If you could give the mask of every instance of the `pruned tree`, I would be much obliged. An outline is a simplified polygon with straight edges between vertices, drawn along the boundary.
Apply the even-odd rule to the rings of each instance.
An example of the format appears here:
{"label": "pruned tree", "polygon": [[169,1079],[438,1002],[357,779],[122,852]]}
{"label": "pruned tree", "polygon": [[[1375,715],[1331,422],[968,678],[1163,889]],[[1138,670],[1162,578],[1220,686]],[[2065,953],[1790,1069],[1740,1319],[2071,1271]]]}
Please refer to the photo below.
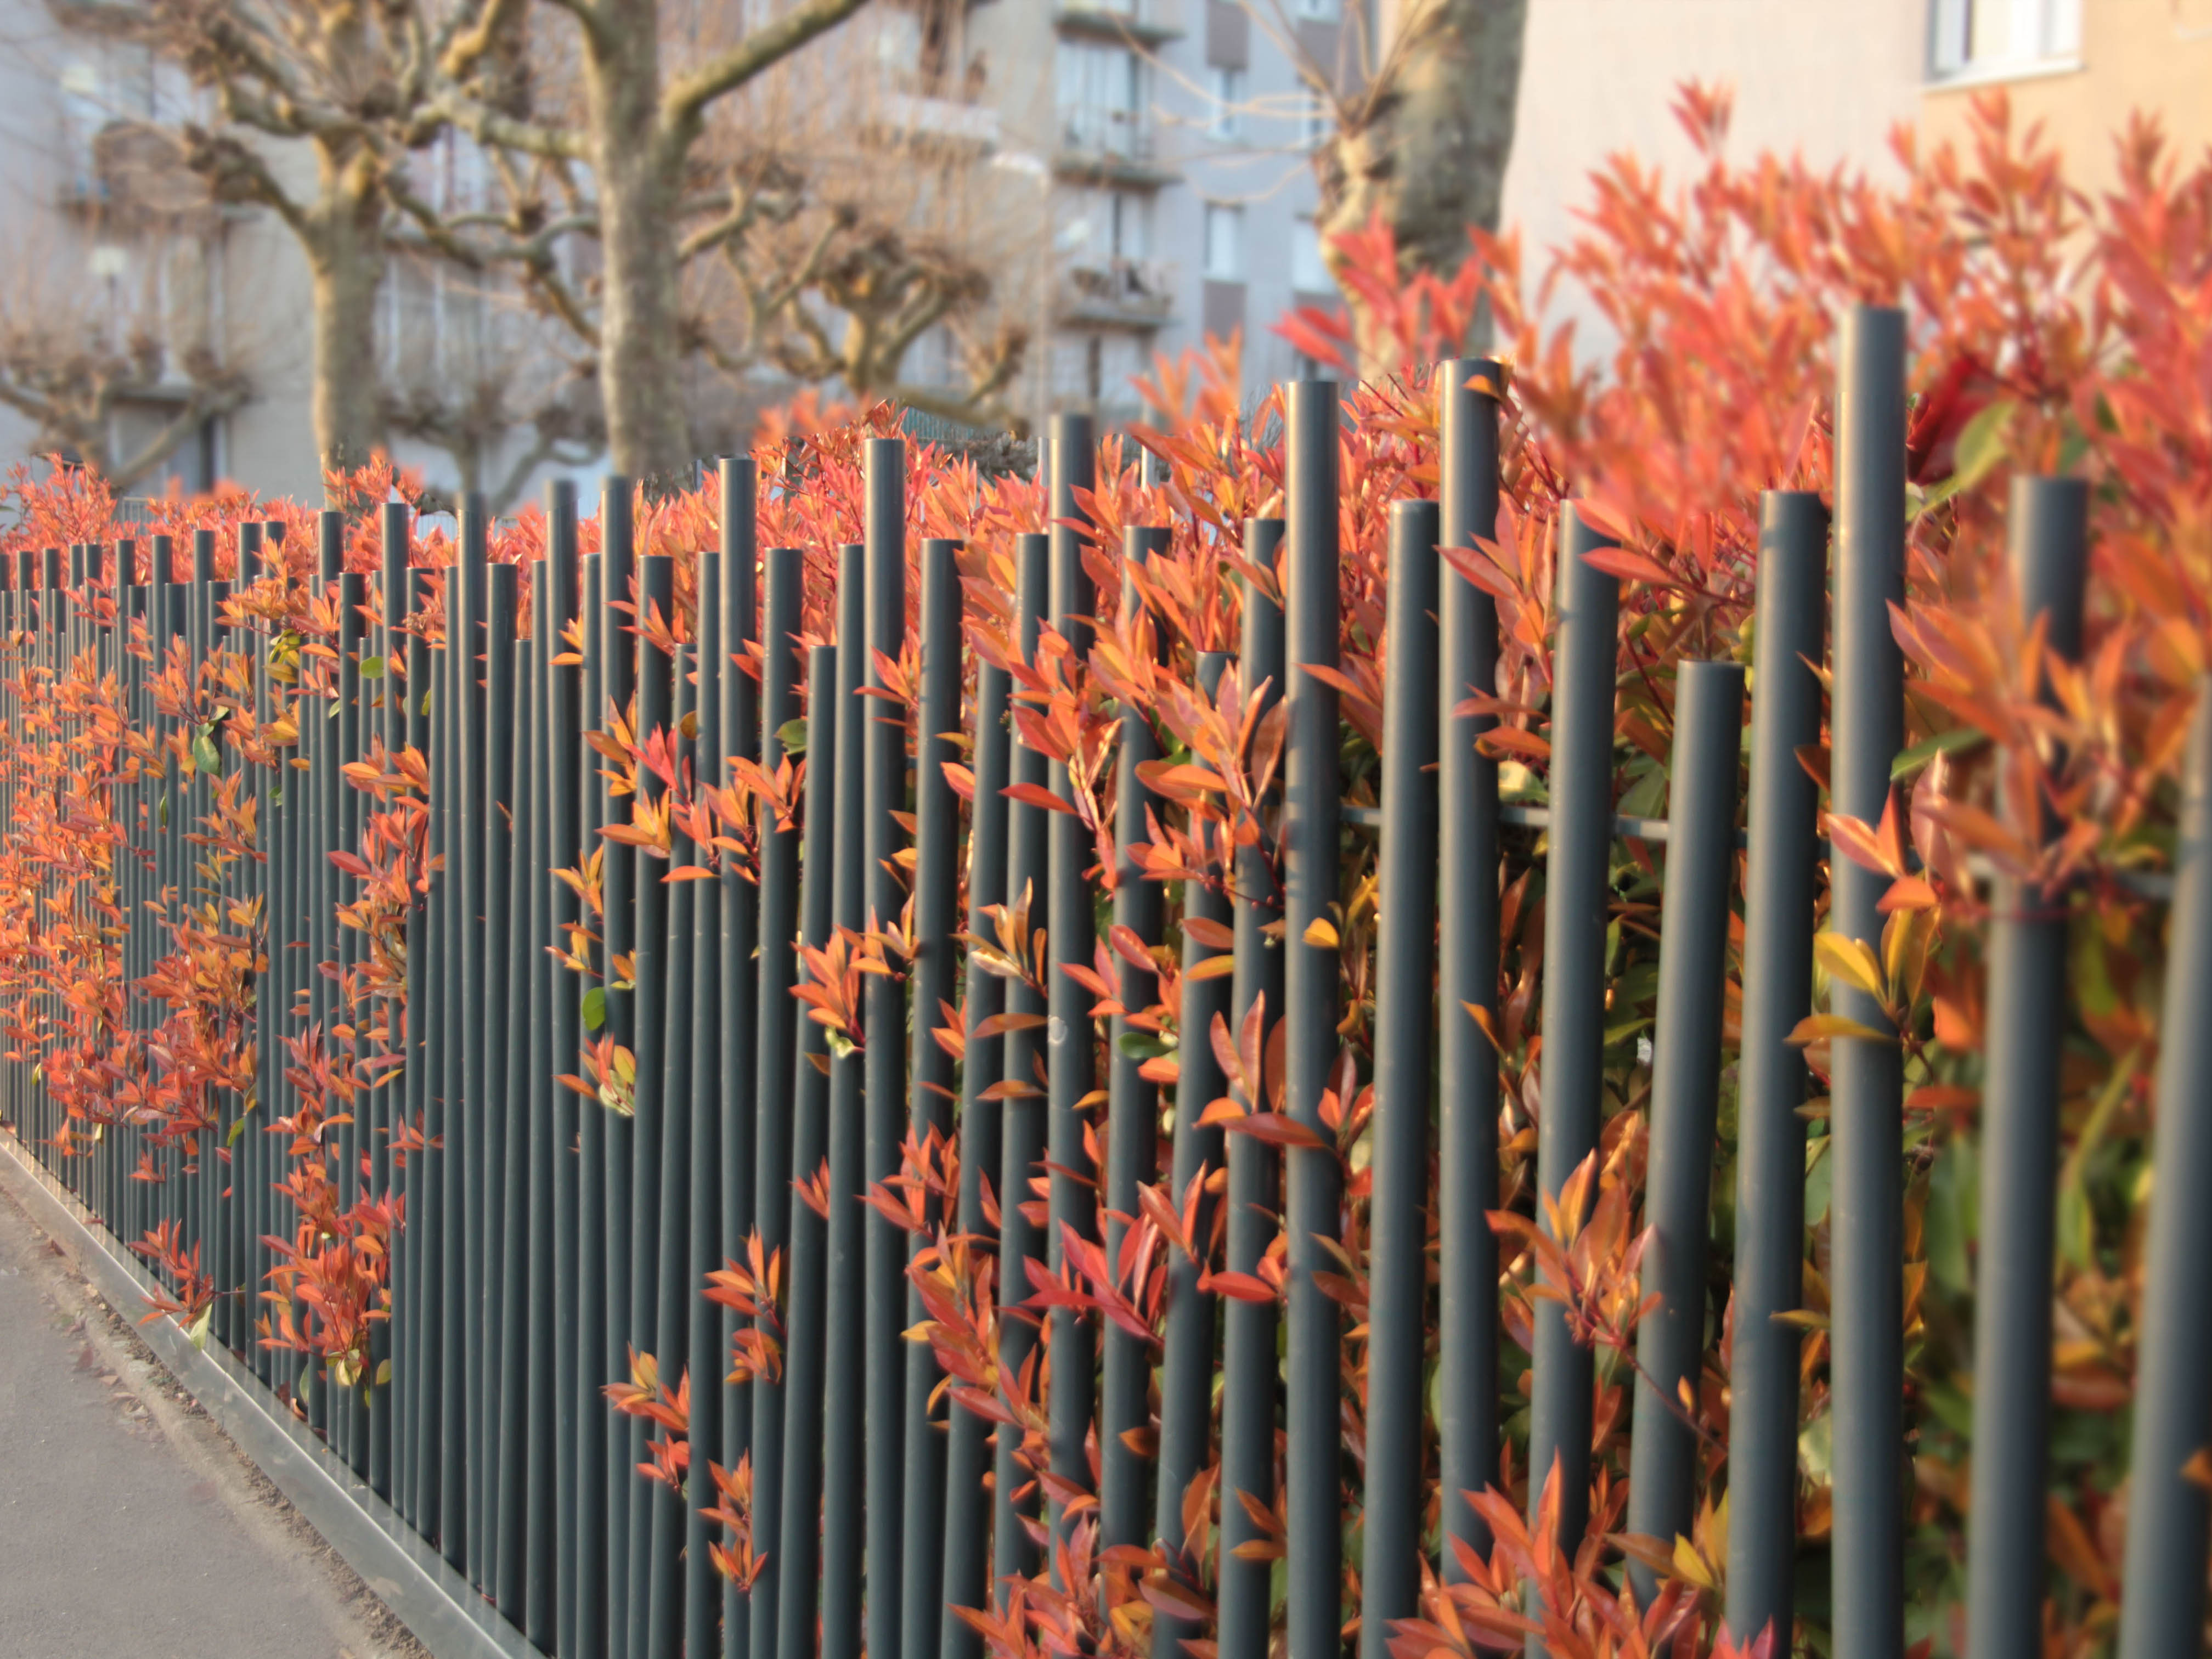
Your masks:
{"label": "pruned tree", "polygon": [[[796,73],[802,51],[860,12],[865,0],[794,0],[752,28],[714,40],[712,31],[753,9],[683,11],[671,0],[549,0],[574,20],[567,50],[514,41],[526,18],[521,3],[495,22],[485,46],[530,67],[537,112],[527,119],[459,93],[441,112],[495,155],[504,211],[455,219],[420,204],[416,231],[426,246],[483,270],[504,264],[520,272],[543,307],[595,350],[613,467],[640,477],[676,473],[694,458],[683,371],[698,357],[732,380],[769,375],[807,383],[837,382],[863,398],[892,397],[962,418],[993,414],[1026,341],[1018,330],[984,331],[975,322],[990,290],[987,263],[921,209],[966,167],[875,118],[850,74],[816,73],[797,95],[770,71]],[[966,376],[952,388],[913,385],[902,372],[915,342],[942,325],[961,335]],[[677,22],[709,38],[676,70],[664,37]],[[933,170],[939,188],[918,188]]]}
{"label": "pruned tree", "polygon": [[51,11],[65,27],[132,40],[180,64],[213,95],[213,119],[185,124],[179,134],[186,164],[204,179],[217,202],[264,206],[289,229],[302,252],[312,283],[312,416],[318,455],[324,467],[358,465],[385,441],[388,407],[378,374],[377,305],[388,269],[398,196],[421,196],[407,179],[410,161],[446,131],[442,107],[458,91],[494,109],[512,102],[496,44],[521,6],[514,0],[382,0],[375,5],[325,0],[47,0]]}
{"label": "pruned tree", "polygon": [[[1321,192],[1316,225],[1326,254],[1334,237],[1380,221],[1395,237],[1401,271],[1427,270],[1449,276],[1468,257],[1468,229],[1497,229],[1516,123],[1528,0],[1395,0],[1370,32],[1368,8],[1347,5],[1344,59],[1324,64],[1309,51],[1300,52],[1305,79],[1334,106],[1334,131],[1316,147],[1312,161]],[[1359,293],[1347,289],[1346,298],[1364,357],[1378,348]],[[1285,40],[1298,40],[1276,0],[1266,0]],[[1478,312],[1473,331],[1486,332],[1486,318]]]}
{"label": "pruned tree", "polygon": [[[225,367],[206,346],[197,346],[173,359],[153,335],[142,332],[117,342],[95,320],[42,313],[24,317],[13,302],[0,309],[0,401],[34,423],[33,452],[95,468],[120,492],[127,492],[148,478],[208,420],[242,404],[251,385],[244,373]],[[124,430],[125,415],[152,410],[151,424],[141,421],[137,434]]]}

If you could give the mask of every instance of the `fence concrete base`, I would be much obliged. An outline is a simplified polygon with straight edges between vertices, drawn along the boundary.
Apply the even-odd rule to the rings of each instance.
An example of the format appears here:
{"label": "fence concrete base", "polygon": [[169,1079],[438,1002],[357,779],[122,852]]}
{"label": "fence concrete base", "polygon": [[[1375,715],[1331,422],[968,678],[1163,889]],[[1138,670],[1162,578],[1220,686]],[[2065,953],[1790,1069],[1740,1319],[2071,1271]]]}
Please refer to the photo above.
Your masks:
{"label": "fence concrete base", "polygon": [[[140,1337],[180,1384],[437,1659],[531,1659],[538,1650],[402,1522],[397,1513],[217,1344],[199,1350],[172,1319],[137,1327]],[[0,1182],[64,1247],[94,1288],[118,1311],[130,1317],[143,1307],[152,1282],[125,1249],[46,1172],[11,1132],[0,1128]]]}

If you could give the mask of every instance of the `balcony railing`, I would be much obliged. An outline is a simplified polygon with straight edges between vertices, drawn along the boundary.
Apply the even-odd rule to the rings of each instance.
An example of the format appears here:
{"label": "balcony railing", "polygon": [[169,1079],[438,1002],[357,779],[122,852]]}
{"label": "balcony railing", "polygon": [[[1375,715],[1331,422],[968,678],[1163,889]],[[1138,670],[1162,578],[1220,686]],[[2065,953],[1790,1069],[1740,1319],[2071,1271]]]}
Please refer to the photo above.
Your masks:
{"label": "balcony railing", "polygon": [[1131,40],[1141,45],[1153,45],[1177,38],[1184,33],[1180,0],[1058,0],[1054,10],[1056,24],[1064,31]]}
{"label": "balcony railing", "polygon": [[1059,111],[1060,143],[1063,153],[1085,157],[1108,158],[1146,164],[1152,159],[1155,137],[1148,112],[1093,104],[1061,105]]}
{"label": "balcony railing", "polygon": [[1062,320],[1112,326],[1152,328],[1165,321],[1173,309],[1176,266],[1170,261],[1115,257],[1069,266],[1062,271],[1059,308]]}

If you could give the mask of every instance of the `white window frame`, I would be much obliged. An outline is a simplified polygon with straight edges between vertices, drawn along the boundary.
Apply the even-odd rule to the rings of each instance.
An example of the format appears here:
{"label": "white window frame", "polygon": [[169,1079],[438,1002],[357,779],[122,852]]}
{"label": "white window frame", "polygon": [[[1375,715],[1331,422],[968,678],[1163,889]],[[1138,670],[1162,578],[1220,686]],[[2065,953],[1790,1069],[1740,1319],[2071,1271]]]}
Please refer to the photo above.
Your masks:
{"label": "white window frame", "polygon": [[[1294,218],[1290,263],[1291,284],[1294,293],[1300,295],[1324,295],[1337,292],[1336,283],[1328,272],[1322,247],[1316,216],[1311,213],[1300,213]],[[1314,269],[1304,269],[1310,258]]]}
{"label": "white window frame", "polygon": [[1934,86],[1950,86],[2066,73],[2081,68],[2081,0],[1929,0],[1928,79]]}
{"label": "white window frame", "polygon": [[1209,201],[1204,204],[1203,239],[1204,275],[1208,281],[1243,283],[1246,278],[1244,255],[1245,213],[1242,204]]}
{"label": "white window frame", "polygon": [[1207,137],[1223,143],[1236,142],[1243,137],[1243,106],[1246,97],[1246,71],[1241,67],[1213,64],[1209,70],[1208,96],[1210,100],[1206,130]]}

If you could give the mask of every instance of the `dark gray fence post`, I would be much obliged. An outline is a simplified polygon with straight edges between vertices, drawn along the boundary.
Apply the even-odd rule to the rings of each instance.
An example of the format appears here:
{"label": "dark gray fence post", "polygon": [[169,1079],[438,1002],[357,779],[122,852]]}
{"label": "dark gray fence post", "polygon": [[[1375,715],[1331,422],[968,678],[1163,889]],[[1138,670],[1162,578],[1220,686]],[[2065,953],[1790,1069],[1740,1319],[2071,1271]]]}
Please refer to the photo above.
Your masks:
{"label": "dark gray fence post", "polygon": [[2120,1659],[2176,1659],[2201,1652],[2206,1607],[2206,1561],[2212,1502],[2189,1465],[2212,1440],[2212,1207],[2204,1196],[2212,1185],[2212,1018],[2207,1018],[2207,988],[2212,982],[2212,680],[2202,680],[2185,763],[2180,833],[2162,1007],[2152,1168],[2155,1182],[2150,1204],[2130,1466],[2128,1528],[2119,1641]]}
{"label": "dark gray fence post", "polygon": [[[802,829],[779,829],[775,808],[759,809],[759,951],[757,982],[756,1172],[755,1217],[764,1253],[784,1255],[787,1309],[793,1284],[794,1104],[808,1085],[796,1072],[797,1024],[805,1012],[792,997],[801,904],[799,854]],[[777,1382],[758,1376],[751,1386],[755,1543],[766,1562],[750,1597],[750,1649],[760,1659],[775,1659],[781,1580],[787,1370]],[[803,555],[794,547],[769,548],[764,561],[759,763],[773,776],[787,757],[785,728],[802,718],[799,667]],[[764,1307],[756,1328],[774,1337],[778,1325],[772,1308]],[[811,756],[800,756],[810,781],[812,777]]]}
{"label": "dark gray fence post", "polygon": [[[1833,1607],[1837,1659],[1895,1659],[1903,1648],[1902,1054],[1874,997],[1838,982],[1830,994],[1832,1012],[1887,1035],[1879,1039],[1839,1039],[1832,1043],[1832,1408],[1833,1414]],[[1846,315],[1839,347],[1831,812],[1871,822],[1880,819],[1892,791],[1891,769],[1903,736],[1902,665],[1887,607],[1903,598],[1905,331],[1901,311],[1861,307]],[[1832,851],[1830,931],[1879,950],[1884,919],[1877,908],[1888,881]]]}
{"label": "dark gray fence post", "polygon": [[1339,957],[1335,945],[1309,937],[1316,923],[1329,924],[1339,887],[1340,807],[1338,707],[1335,689],[1310,671],[1338,665],[1338,389],[1332,380],[1291,384],[1285,459],[1288,526],[1287,624],[1289,711],[1285,747],[1285,1012],[1290,1022],[1285,1045],[1285,1114],[1321,1144],[1289,1146],[1285,1158],[1288,1342],[1285,1362],[1289,1643],[1297,1654],[1319,1656],[1341,1648],[1340,1389],[1338,1308],[1317,1280],[1337,1267],[1321,1241],[1340,1237],[1340,1173],[1331,1129],[1320,1115],[1338,1053]]}
{"label": "dark gray fence post", "polygon": [[[942,1576],[944,1601],[937,1633],[939,1659],[981,1659],[981,1637],[956,1610],[990,1605],[992,1504],[983,1481],[991,1462],[989,1425],[979,1415],[955,1405],[948,1421]],[[1003,1037],[976,1036],[979,1026],[1005,1006],[1004,982],[984,969],[971,951],[967,959],[964,994],[957,1024],[965,1034],[957,1131],[961,1165],[955,1232],[980,1250],[992,1243],[983,1201],[987,1180],[1002,1212],[1018,1199],[1000,1187],[1005,1101],[984,1096],[1004,1079]],[[1003,794],[1011,780],[1010,673],[979,657],[975,669],[972,753],[974,787],[966,862],[968,875],[966,930],[973,937],[992,938],[992,910],[1007,901],[1009,804]],[[1000,1307],[1009,1300],[1001,1283],[994,1287]]]}
{"label": "dark gray fence post", "polygon": [[[890,1657],[900,1652],[905,1472],[906,1266],[908,1245],[904,1230],[871,1207],[865,1212],[865,1279],[866,1634],[869,1653]],[[898,439],[870,439],[865,453],[867,548],[866,686],[878,693],[886,690],[882,662],[896,663],[906,635],[905,444]],[[906,809],[906,719],[897,704],[872,696],[864,702],[866,780],[862,830],[866,928],[872,932],[897,927],[905,891],[891,860],[906,837],[894,816]],[[907,1115],[906,988],[896,979],[872,975],[865,986],[865,1193],[899,1175]]]}
{"label": "dark gray fence post", "polygon": [[1392,1621],[1413,1617],[1418,1609],[1425,1488],[1422,1382],[1428,1320],[1425,1243],[1437,924],[1437,682],[1438,512],[1431,501],[1399,501],[1392,506],[1385,650],[1384,712],[1370,1218],[1368,1384],[1360,1646],[1363,1659],[1389,1659]]}
{"label": "dark gray fence post", "polygon": [[[914,935],[907,1129],[917,1148],[937,1137],[951,1145],[953,1063],[933,1035],[957,993],[958,976],[960,826],[958,800],[944,766],[957,757],[962,698],[962,592],[957,540],[925,539],[921,549],[921,697],[915,734]],[[927,1343],[906,1343],[903,1358],[905,1456],[901,1650],[906,1659],[933,1659],[939,1645],[945,1596],[946,1437],[959,1413],[931,1407],[942,1376]],[[901,1283],[904,1325],[910,1329],[927,1317],[917,1288]],[[900,1234],[901,1271],[917,1242]]]}
{"label": "dark gray fence post", "polygon": [[[828,1231],[827,1220],[802,1199],[791,1205],[784,1401],[782,1503],[777,1534],[781,1545],[775,1628],[776,1659],[807,1659],[814,1651],[819,1565],[823,1557]],[[839,787],[843,781],[839,714],[839,647],[813,647],[808,653],[804,841],[803,943],[813,950],[827,948],[835,924],[833,872]],[[791,1182],[808,1190],[824,1171],[829,1153],[829,1056],[824,1029],[797,1003],[786,1013],[795,1030]],[[790,617],[795,623],[799,606],[794,582],[789,596]],[[770,614],[778,615],[773,587]]]}
{"label": "dark gray fence post", "polygon": [[[1097,1238],[1095,1174],[1085,1140],[1085,1102],[1096,1083],[1091,994],[1064,971],[1067,964],[1091,965],[1095,926],[1086,871],[1094,854],[1091,838],[1073,813],[1055,811],[1048,819],[1047,1115],[1049,1173],[1047,1254],[1053,1272],[1066,1273],[1066,1229],[1089,1243]],[[1082,559],[1086,537],[1075,491],[1095,483],[1094,436],[1088,416],[1068,414],[1054,416],[1051,445],[1051,621],[1077,664],[1088,657],[1094,596]],[[1085,1443],[1091,1431],[1096,1388],[1096,1334],[1087,1319],[1071,1308],[1055,1307],[1048,1312],[1050,1470],[1055,1480],[1080,1489],[1091,1482]],[[1068,767],[1054,760],[1048,766],[1048,787],[1066,802],[1073,800]],[[1063,1503],[1048,1502],[1055,1541],[1066,1541],[1070,1530]]]}
{"label": "dark gray fence post", "polygon": [[[2061,1058],[2067,1026],[2067,908],[2063,893],[2008,878],[1996,885],[1987,947],[1989,969],[1975,1301],[1975,1373],[1972,1499],[1967,1516],[1969,1656],[1982,1659],[2035,1651],[2042,1642],[2053,1267],[2058,1168]],[[2048,653],[2067,662],[2080,658],[2087,558],[2087,488],[2083,480],[2020,477],[2012,480],[2008,552],[2023,623],[2044,619]],[[2031,845],[2061,833],[2047,800],[2012,799],[2006,802],[2008,820]]]}
{"label": "dark gray fence post", "polygon": [[[1102,1468],[1099,1543],[1101,1549],[1145,1543],[1151,1458],[1139,1454],[1127,1437],[1143,1431],[1150,1419],[1151,1344],[1109,1322],[1103,1331],[1103,1394],[1098,1431]],[[1106,1260],[1118,1264],[1130,1222],[1139,1211],[1138,1188],[1157,1174],[1159,1091],[1141,1075],[1143,1056],[1127,1050],[1135,1033],[1124,1015],[1109,1021]],[[1146,880],[1132,849],[1149,840],[1147,816],[1156,799],[1136,769],[1157,757],[1158,747],[1146,712],[1131,706],[1123,712],[1116,760],[1116,867],[1112,921],[1149,951],[1161,943],[1164,898],[1159,884]],[[1169,532],[1164,527],[1127,526],[1122,550],[1126,573],[1167,550]],[[1157,981],[1116,952],[1118,1000],[1138,1012],[1152,1000]],[[1133,643],[1143,605],[1133,576],[1125,574],[1118,606]]]}
{"label": "dark gray fence post", "polygon": [[[1539,1127],[1538,1181],[1542,1196],[1552,1199],[1597,1146],[1602,1094],[1603,1006],[1612,853],[1613,724],[1617,659],[1618,581],[1586,562],[1586,556],[1610,544],[1569,503],[1559,527],[1557,637],[1554,648],[1542,1011],[1542,1114]],[[1534,1392],[1528,1486],[1528,1510],[1533,1523],[1556,1465],[1559,1485],[1559,1547],[1571,1555],[1587,1526],[1593,1383],[1592,1353],[1574,1341],[1559,1304],[1540,1300],[1534,1310]]]}
{"label": "dark gray fence post", "polygon": [[1819,790],[1796,755],[1820,738],[1822,695],[1814,666],[1823,660],[1826,512],[1816,493],[1771,491],[1764,495],[1758,580],[1739,1082],[1735,1273],[1737,1313],[1732,1346],[1727,1625],[1741,1643],[1771,1626],[1786,1642],[1792,1626],[1797,1469],[1800,1334],[1778,1317],[1801,1306],[1803,1252],[1805,1055],[1788,1037],[1810,1010]]}
{"label": "dark gray fence post", "polygon": [[[1271,1509],[1275,1502],[1279,1316],[1276,1303],[1231,1297],[1224,1305],[1221,1418],[1222,1504],[1217,1579],[1218,1644],[1222,1659],[1262,1659],[1270,1644],[1272,1563],[1239,1558],[1237,1548],[1264,1537],[1243,1506],[1244,1495]],[[1231,1032],[1237,1038],[1255,1006],[1261,1012],[1263,1055],[1272,1030],[1283,1019],[1285,947],[1262,931],[1283,916],[1283,896],[1274,858],[1267,846],[1276,826],[1269,823],[1254,845],[1239,848],[1235,867]],[[1281,1165],[1273,1145],[1253,1135],[1225,1136],[1227,1170],[1226,1256],[1229,1272],[1254,1276],[1275,1237]],[[1271,706],[1284,697],[1286,646],[1284,607],[1248,581],[1243,597],[1238,672],[1242,696]],[[1285,526],[1282,520],[1250,520],[1245,526],[1244,557],[1261,570],[1276,571]],[[1267,1100],[1246,1098],[1237,1094],[1247,1111],[1270,1110]]]}
{"label": "dark gray fence post", "polygon": [[[1694,1433],[1674,1413],[1695,1408],[1706,1340],[1708,1240],[1741,751],[1744,672],[1734,663],[1685,662],[1677,672],[1650,1105],[1650,1158],[1643,1220],[1652,1235],[1644,1259],[1642,1290],[1663,1300],[1638,1326],[1639,1376],[1635,1392],[1628,1529],[1668,1540],[1689,1532],[1693,1514],[1697,1449]],[[1649,1569],[1631,1565],[1639,1604],[1648,1606],[1657,1589]]]}
{"label": "dark gray fence post", "polygon": [[[1046,1154],[1048,1134],[1042,1076],[1044,1048],[1037,1021],[1046,1018],[1046,999],[1026,980],[1008,980],[1004,989],[1006,1013],[1027,1021],[1002,1039],[1002,1072],[1008,1089],[1002,1102],[999,1191],[1001,1220],[997,1285],[1000,1372],[1009,1378],[1036,1377],[1032,1364],[1037,1347],[1036,1328],[1024,1318],[1005,1316],[1030,1296],[1030,1264],[1046,1260],[1043,1234],[1023,1212]],[[994,1431],[993,1577],[995,1585],[1033,1571],[1036,1553],[1023,1522],[1037,1513],[1036,1483],[1017,1458],[1023,1436],[1004,1425]],[[1045,810],[1019,802],[1008,802],[1006,902],[1024,911],[1032,932],[1046,919],[1049,856]],[[1015,641],[1022,662],[1034,665],[1050,599],[1050,541],[1042,533],[1016,537]],[[1017,738],[1010,748],[1012,785],[1044,787],[1048,777],[1045,756]]]}
{"label": "dark gray fence post", "polygon": [[[1440,738],[1437,787],[1441,841],[1438,909],[1451,923],[1441,930],[1438,966],[1438,1429],[1444,1576],[1449,1583],[1462,1577],[1454,1540],[1486,1551],[1489,1534],[1464,1496],[1492,1485],[1498,1468],[1498,1249],[1486,1217],[1498,1202],[1498,1056],[1467,1006],[1496,1013],[1498,952],[1498,842],[1497,765],[1475,747],[1492,717],[1456,712],[1471,694],[1495,695],[1498,645],[1495,600],[1454,570],[1440,573]],[[1452,360],[1438,368],[1443,544],[1462,549],[1495,534],[1498,487],[1498,413],[1504,366],[1491,360]]]}
{"label": "dark gray fence post", "polygon": [[[822,1659],[857,1659],[862,1640],[865,1473],[865,1144],[864,1055],[850,1048],[831,1057],[830,1111],[827,1331],[827,1387],[821,1580]],[[868,886],[865,860],[866,734],[872,701],[859,696],[868,679],[865,546],[851,544],[840,550],[838,595],[838,689],[830,714],[837,722],[837,808],[833,832],[833,920],[837,929],[855,937],[866,928]]]}

